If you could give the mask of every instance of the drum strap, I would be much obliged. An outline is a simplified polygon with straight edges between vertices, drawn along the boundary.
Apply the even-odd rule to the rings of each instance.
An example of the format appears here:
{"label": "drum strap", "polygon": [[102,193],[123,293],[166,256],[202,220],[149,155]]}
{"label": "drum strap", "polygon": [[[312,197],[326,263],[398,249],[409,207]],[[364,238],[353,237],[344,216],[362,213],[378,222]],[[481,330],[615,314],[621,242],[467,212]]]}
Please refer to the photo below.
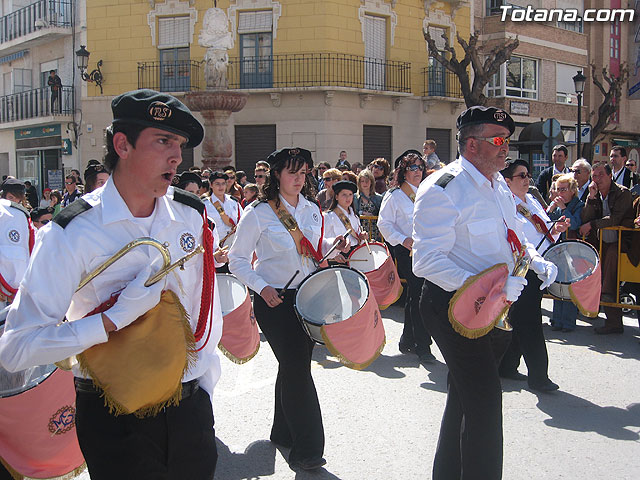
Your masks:
{"label": "drum strap", "polygon": [[347,217],[339,208],[337,208],[332,211],[338,216],[338,217],[347,231],[351,230],[351,234],[350,235],[354,237],[358,242],[359,244],[359,238],[357,234],[359,233],[361,229],[359,225],[359,227],[358,232],[354,232],[349,219]]}
{"label": "drum strap", "polygon": [[516,206],[517,211],[533,224],[537,232],[545,236],[551,243],[555,243],[555,240],[551,234],[544,221],[536,214],[532,214],[528,208],[523,204],[521,203]]}
{"label": "drum strap", "polygon": [[281,205],[277,208],[274,200],[269,200],[268,203],[282,224],[294,240],[298,254],[304,257],[313,257],[316,261],[320,261],[322,258],[321,252],[315,249],[308,239],[304,235],[300,229],[294,217]]}
{"label": "drum strap", "polygon": [[415,202],[415,198],[416,196],[408,182],[403,182],[403,183],[400,188],[404,194],[405,193],[407,195],[413,204]]}
{"label": "drum strap", "polygon": [[224,223],[229,227],[235,227],[235,222],[227,215],[219,201],[216,200],[213,204],[213,205],[219,214]]}

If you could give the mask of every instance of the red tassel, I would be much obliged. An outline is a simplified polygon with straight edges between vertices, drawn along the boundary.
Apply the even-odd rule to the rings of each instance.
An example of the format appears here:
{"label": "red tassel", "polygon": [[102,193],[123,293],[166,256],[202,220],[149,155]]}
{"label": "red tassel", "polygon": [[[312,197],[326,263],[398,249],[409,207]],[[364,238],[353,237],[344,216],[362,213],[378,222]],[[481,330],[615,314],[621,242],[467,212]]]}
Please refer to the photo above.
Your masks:
{"label": "red tassel", "polygon": [[195,333],[195,339],[197,343],[202,339],[209,325],[208,333],[204,343],[196,351],[201,351],[207,344],[209,340],[212,326],[215,278],[215,269],[213,233],[209,227],[205,208],[203,215],[203,225],[202,240],[205,251],[203,261],[203,276],[201,300],[200,311]]}

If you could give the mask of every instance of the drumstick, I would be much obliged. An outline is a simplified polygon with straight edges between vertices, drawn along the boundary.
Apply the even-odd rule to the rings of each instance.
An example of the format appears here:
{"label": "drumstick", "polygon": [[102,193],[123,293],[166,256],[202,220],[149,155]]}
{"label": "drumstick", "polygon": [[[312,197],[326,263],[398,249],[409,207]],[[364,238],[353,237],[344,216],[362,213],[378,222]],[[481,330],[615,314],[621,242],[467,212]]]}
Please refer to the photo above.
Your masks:
{"label": "drumstick", "polygon": [[[545,240],[548,240],[544,234],[542,239],[536,247],[536,251],[543,244]],[[551,224],[549,230],[550,232],[553,227],[559,220],[558,218],[558,220],[545,222]]]}
{"label": "drumstick", "polygon": [[[322,264],[337,247],[338,243],[334,243],[333,245],[326,254],[318,263],[318,264]],[[348,236],[352,231],[350,227],[343,235],[340,236],[345,240],[346,240]]]}
{"label": "drumstick", "polygon": [[349,263],[352,262],[356,262],[361,261],[366,262],[370,260],[366,259],[355,259],[351,258],[347,260]]}
{"label": "drumstick", "polygon": [[366,237],[365,237],[364,241],[366,245],[368,251],[371,256],[372,254],[372,252],[370,248],[369,243]]}
{"label": "drumstick", "polygon": [[292,277],[289,280],[286,284],[280,291],[278,296],[283,299],[286,291],[293,281],[298,274],[300,270],[296,270]]}

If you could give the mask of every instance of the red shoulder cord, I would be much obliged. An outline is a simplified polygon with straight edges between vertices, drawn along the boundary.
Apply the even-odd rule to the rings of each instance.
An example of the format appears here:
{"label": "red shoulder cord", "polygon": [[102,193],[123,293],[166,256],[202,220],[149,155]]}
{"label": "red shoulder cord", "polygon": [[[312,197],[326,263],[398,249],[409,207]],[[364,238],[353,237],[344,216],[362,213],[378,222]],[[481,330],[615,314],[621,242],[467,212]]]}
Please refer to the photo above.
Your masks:
{"label": "red shoulder cord", "polygon": [[[202,236],[203,246],[205,250],[203,262],[203,278],[200,311],[195,333],[195,337],[196,343],[200,341],[208,329],[207,336],[203,344],[195,350],[197,352],[202,350],[207,344],[210,338],[213,321],[214,293],[215,281],[215,268],[213,234],[209,226],[205,207],[205,209],[202,215],[203,219],[203,231]],[[207,323],[209,327],[207,330]]]}
{"label": "red shoulder cord", "polygon": [[519,254],[522,250],[522,246],[520,241],[518,237],[514,231],[507,226],[506,222],[504,222],[507,229],[507,240],[511,248],[513,254]]}
{"label": "red shoulder cord", "polygon": [[[27,218],[29,235],[28,244],[29,252],[29,256],[30,256],[34,247],[35,241],[35,229],[32,222],[30,218]],[[11,287],[7,281],[0,275],[0,284],[5,291],[8,295],[10,300],[14,297],[18,290],[19,289]]]}

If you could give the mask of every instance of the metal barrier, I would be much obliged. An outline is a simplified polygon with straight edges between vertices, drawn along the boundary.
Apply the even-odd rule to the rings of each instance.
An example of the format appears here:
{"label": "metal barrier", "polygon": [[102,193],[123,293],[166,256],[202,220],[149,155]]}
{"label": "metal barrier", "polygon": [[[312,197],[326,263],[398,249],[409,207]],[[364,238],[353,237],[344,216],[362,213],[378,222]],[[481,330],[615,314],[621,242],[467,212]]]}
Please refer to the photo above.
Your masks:
{"label": "metal barrier", "polygon": [[71,115],[73,112],[73,87],[69,86],[63,86],[52,105],[52,94],[49,87],[43,87],[0,97],[0,123],[10,122],[54,115]]}
{"label": "metal barrier", "polygon": [[37,31],[42,28],[51,27],[71,27],[73,22],[72,0],[38,0],[26,6],[16,10],[0,18],[0,42],[4,43]]}

